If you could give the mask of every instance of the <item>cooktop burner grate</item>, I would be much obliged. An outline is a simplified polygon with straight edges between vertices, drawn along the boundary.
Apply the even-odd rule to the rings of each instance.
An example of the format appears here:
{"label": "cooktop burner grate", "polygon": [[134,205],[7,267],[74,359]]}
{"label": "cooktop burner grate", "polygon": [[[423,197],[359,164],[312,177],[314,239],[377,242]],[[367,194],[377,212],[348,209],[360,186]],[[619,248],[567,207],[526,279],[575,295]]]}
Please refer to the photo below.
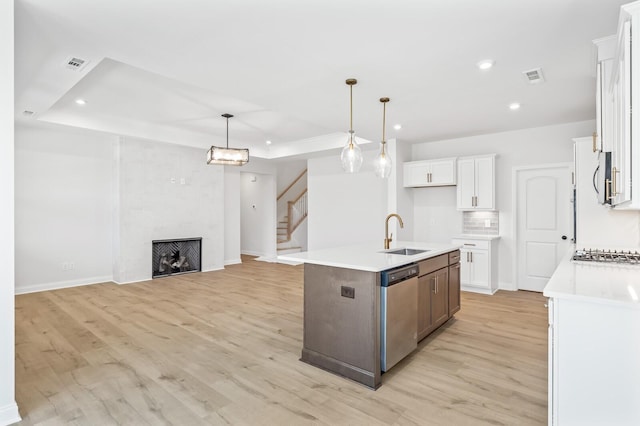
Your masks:
{"label": "cooktop burner grate", "polygon": [[630,252],[632,251],[627,251],[591,249],[582,249],[575,252],[572,259],[576,261],[597,262],[613,263],[632,264],[640,264],[640,254],[638,251]]}

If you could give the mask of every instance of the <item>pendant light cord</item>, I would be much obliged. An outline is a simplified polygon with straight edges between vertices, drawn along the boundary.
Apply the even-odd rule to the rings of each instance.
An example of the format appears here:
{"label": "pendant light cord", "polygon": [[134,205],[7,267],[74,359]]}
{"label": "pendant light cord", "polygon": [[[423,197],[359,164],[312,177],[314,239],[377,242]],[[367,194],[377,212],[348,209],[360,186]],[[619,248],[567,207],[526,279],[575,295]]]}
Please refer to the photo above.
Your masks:
{"label": "pendant light cord", "polygon": [[350,128],[351,134],[353,131],[353,123],[352,125],[353,119],[353,108],[352,93],[353,85],[350,85]]}
{"label": "pendant light cord", "polygon": [[386,129],[386,102],[383,102],[383,131],[382,144],[384,144],[386,143],[385,139]]}
{"label": "pendant light cord", "polygon": [[226,147],[228,150],[228,146],[229,136],[228,138],[229,132],[229,117],[226,117],[227,124],[226,129]]}

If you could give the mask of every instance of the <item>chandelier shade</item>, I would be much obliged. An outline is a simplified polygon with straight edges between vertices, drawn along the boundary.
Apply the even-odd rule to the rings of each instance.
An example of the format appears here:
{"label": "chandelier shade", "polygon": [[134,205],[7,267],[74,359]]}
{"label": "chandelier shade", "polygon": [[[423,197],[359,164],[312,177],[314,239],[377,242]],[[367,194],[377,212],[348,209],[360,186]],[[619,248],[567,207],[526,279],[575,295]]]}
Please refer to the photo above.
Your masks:
{"label": "chandelier shade", "polygon": [[227,122],[226,147],[211,146],[211,147],[207,154],[207,164],[222,165],[228,165],[241,166],[247,164],[249,161],[249,149],[245,148],[229,148],[229,119],[234,116],[226,113],[221,116],[226,118]]}

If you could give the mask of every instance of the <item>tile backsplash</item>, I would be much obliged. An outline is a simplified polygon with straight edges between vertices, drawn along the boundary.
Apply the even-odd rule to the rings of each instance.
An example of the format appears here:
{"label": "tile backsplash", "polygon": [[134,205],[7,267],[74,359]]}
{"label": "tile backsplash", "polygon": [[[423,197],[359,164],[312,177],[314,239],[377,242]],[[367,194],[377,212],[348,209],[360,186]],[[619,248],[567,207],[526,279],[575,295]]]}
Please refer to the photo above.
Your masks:
{"label": "tile backsplash", "polygon": [[484,211],[482,212],[463,212],[463,233],[468,234],[474,234],[499,235],[499,212],[495,211]]}

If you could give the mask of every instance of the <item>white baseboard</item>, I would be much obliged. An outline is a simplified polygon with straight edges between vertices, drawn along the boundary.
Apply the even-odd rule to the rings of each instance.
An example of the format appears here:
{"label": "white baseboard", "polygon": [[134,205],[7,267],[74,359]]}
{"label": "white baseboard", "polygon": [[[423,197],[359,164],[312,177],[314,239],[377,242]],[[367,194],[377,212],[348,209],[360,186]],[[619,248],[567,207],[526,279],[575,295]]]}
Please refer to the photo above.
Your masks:
{"label": "white baseboard", "polygon": [[299,262],[287,260],[283,260],[279,258],[276,261],[277,263],[290,265],[293,266],[297,266],[305,263],[303,262]]}
{"label": "white baseboard", "polygon": [[498,288],[501,290],[513,291],[517,291],[518,289],[510,282],[499,282],[498,284]]}
{"label": "white baseboard", "polygon": [[224,263],[225,267],[227,265],[241,264],[242,262],[243,261],[239,258],[237,259],[225,260]]}
{"label": "white baseboard", "polygon": [[277,258],[274,256],[261,256],[254,260],[259,261],[271,263],[275,263],[277,262]]}
{"label": "white baseboard", "polygon": [[215,271],[224,270],[224,266],[214,266],[216,267],[212,267],[205,269],[204,269],[200,272],[211,272]]}
{"label": "white baseboard", "polygon": [[14,401],[13,403],[0,408],[0,426],[7,426],[19,422],[21,419],[17,405]]}
{"label": "white baseboard", "polygon": [[23,294],[60,289],[108,282],[114,282],[111,276],[102,276],[98,277],[92,277],[67,281],[62,281],[58,282],[37,284],[18,287],[15,288],[15,294]]}
{"label": "white baseboard", "polygon": [[489,295],[493,295],[498,289],[483,288],[481,287],[466,286],[462,285],[461,287],[461,291],[463,291],[477,293]]}
{"label": "white baseboard", "polygon": [[113,282],[119,285],[125,285],[137,283],[142,282],[149,281],[153,278],[148,278],[146,279],[141,279],[137,280],[127,281],[122,282],[113,280]]}

